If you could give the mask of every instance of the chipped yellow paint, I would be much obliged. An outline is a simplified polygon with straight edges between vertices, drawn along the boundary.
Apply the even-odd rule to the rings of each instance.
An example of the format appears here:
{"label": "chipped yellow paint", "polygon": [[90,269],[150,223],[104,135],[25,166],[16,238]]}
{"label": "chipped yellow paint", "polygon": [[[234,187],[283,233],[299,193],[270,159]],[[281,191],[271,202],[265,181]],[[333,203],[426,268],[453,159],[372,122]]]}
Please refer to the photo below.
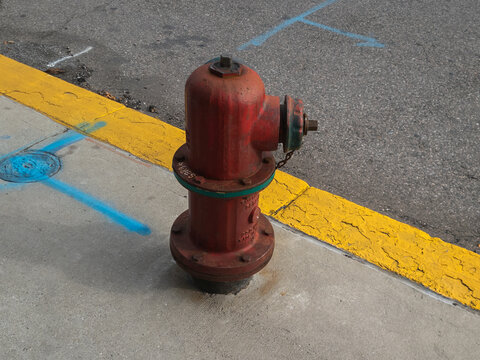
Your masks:
{"label": "chipped yellow paint", "polygon": [[124,150],[140,158],[161,166],[165,167],[171,170],[172,158],[174,153],[185,141],[185,135],[184,131],[159,120],[129,108],[125,108],[97,119],[107,123],[107,125],[101,128],[94,133],[89,135],[99,140],[104,141]]}
{"label": "chipped yellow paint", "polygon": [[419,283],[445,296],[455,299],[464,304],[476,309],[480,309],[480,255],[430,236],[426,233],[409,225],[402,223],[324,191],[311,187],[287,207],[272,216],[286,224],[353,254],[381,267],[399,274]]}
{"label": "chipped yellow paint", "polygon": [[1,93],[54,119],[66,124],[75,123],[88,122],[95,118],[103,116],[125,107],[125,106],[89,91],[73,85],[35,69],[15,61],[4,56],[0,55],[0,93]]}
{"label": "chipped yellow paint", "polygon": [[[342,198],[312,187],[305,182],[278,170],[271,185],[261,193],[260,206],[263,212],[286,224],[328,243],[352,253],[382,268],[395,272],[444,295],[480,311],[480,255],[432,237],[422,231],[350,202]],[[171,160],[175,150],[185,141],[184,132],[170,125],[88,91],[70,84],[32,68],[0,55],[0,93],[34,109],[67,126],[75,128],[85,121],[102,120],[107,125],[89,135],[129,152],[142,159],[171,169]]]}
{"label": "chipped yellow paint", "polygon": [[89,91],[71,84],[8,58],[0,55],[0,67],[2,75],[0,79],[0,93],[36,110],[61,123],[82,132],[78,125],[93,120],[100,120],[106,122],[106,126],[89,135],[99,140],[104,141],[153,163],[171,169],[171,161],[174,151],[185,142],[185,136],[183,131],[164,122],[128,108],[121,104]]}
{"label": "chipped yellow paint", "polygon": [[277,170],[274,178],[271,184],[266,189],[262,191],[260,196],[259,205],[263,213],[268,215],[272,215],[283,207],[287,205],[306,190],[307,190],[308,186],[306,182],[284,172]]}

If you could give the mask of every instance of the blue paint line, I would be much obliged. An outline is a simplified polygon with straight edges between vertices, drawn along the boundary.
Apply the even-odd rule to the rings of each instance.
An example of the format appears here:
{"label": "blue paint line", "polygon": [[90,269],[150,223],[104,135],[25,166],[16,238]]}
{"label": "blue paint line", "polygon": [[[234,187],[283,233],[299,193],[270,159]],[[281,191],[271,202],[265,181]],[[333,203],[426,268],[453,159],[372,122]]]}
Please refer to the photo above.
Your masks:
{"label": "blue paint line", "polygon": [[310,9],[296,17],[296,19],[298,19],[303,18],[312,14],[319,10],[324,8],[338,1],[339,0],[328,0]]}
{"label": "blue paint line", "polygon": [[11,138],[11,136],[7,135],[0,135],[0,140],[7,140]]}
{"label": "blue paint line", "polygon": [[43,151],[54,153],[67,146],[68,146],[85,138],[85,135],[76,132],[72,132],[68,131],[70,132],[65,133],[61,138],[42,148],[40,149]]}
{"label": "blue paint line", "polygon": [[79,129],[89,134],[94,132],[103,127],[107,125],[108,124],[104,121],[101,121],[97,122],[92,125],[88,124],[88,126],[82,127],[79,126]]}
{"label": "blue paint line", "polygon": [[[85,138],[86,136],[80,133],[69,131],[64,134],[61,138],[42,148],[41,150],[47,152],[54,153],[59,150],[81,140]],[[78,127],[80,130],[86,133],[91,133],[105,126],[107,122],[101,121],[94,124],[84,123],[79,124]]]}
{"label": "blue paint line", "polygon": [[286,20],[274,28],[261,35],[238,47],[237,50],[244,50],[250,46],[259,46],[263,44],[266,40],[280,31],[296,22],[301,21],[304,17],[309,15],[339,0],[328,0],[312,8],[296,17],[291,18]]}
{"label": "blue paint line", "polygon": [[242,45],[237,48],[237,50],[244,50],[250,46],[252,45],[255,46],[261,46],[266,40],[280,31],[298,21],[295,17],[291,19],[287,20],[274,28]]}
{"label": "blue paint line", "polygon": [[37,141],[31,143],[27,145],[17,149],[11,152],[6,154],[0,155],[0,161],[8,157],[23,151],[29,148],[38,143],[38,139]]}
{"label": "blue paint line", "polygon": [[355,39],[364,41],[355,45],[360,46],[367,46],[383,48],[385,45],[380,43],[374,38],[369,37],[353,33],[348,32],[335,28],[322,24],[317,23],[306,19],[299,20],[306,24],[310,25],[342,35]]}
{"label": "blue paint line", "polygon": [[41,182],[52,188],[63,193],[101,213],[116,223],[124,227],[128,230],[144,236],[151,234],[150,228],[146,225],[122,213],[105,203],[88,194],[81,191],[71,186],[53,178],[49,178]]}
{"label": "blue paint line", "polygon": [[358,46],[366,46],[383,48],[385,45],[378,42],[376,39],[352,33],[347,32],[321,24],[315,23],[304,18],[325,7],[337,2],[339,0],[327,0],[320,4],[295,17],[286,20],[272,29],[239,46],[237,50],[241,51],[246,49],[250,46],[260,46],[269,38],[285,28],[297,22],[301,22],[321,28],[325,30],[329,31],[352,38],[363,40],[364,41],[356,44]]}
{"label": "blue paint line", "polygon": [[[45,146],[42,150],[45,151],[52,152],[52,150],[58,151],[63,147],[70,145],[74,142],[81,140],[86,135],[75,133],[75,136],[82,136],[82,138],[79,138],[75,141],[71,142],[64,140],[72,135],[72,130],[68,130],[59,140],[55,141],[50,144]],[[80,130],[86,133],[91,133],[107,125],[105,121],[99,121],[92,125],[87,122],[82,123],[77,126]],[[0,160],[1,160],[30,148],[40,142],[37,140],[27,145],[17,149],[9,153],[0,155]],[[64,142],[62,147],[58,147],[61,144],[55,144],[58,142]],[[51,150],[45,150],[43,149],[51,147]]]}

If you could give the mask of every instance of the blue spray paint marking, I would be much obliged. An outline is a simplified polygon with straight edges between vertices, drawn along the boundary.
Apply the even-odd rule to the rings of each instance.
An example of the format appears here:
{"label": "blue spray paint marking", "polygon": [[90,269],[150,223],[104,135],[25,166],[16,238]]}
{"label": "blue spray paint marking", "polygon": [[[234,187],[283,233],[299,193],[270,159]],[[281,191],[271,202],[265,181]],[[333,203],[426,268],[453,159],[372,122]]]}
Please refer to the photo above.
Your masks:
{"label": "blue spray paint marking", "polygon": [[341,30],[325,25],[310,21],[306,19],[299,20],[306,24],[310,25],[342,35],[355,39],[362,40],[362,42],[357,43],[356,46],[366,46],[382,48],[386,45],[380,43],[374,38],[348,32]]}
{"label": "blue spray paint marking", "polygon": [[[50,147],[56,151],[60,150],[60,149],[84,138],[85,136],[76,132],[69,130],[59,139],[41,149],[44,151],[47,151],[43,149]],[[92,125],[86,122],[82,123],[77,126],[80,130],[86,133],[91,133],[105,126],[106,122],[101,121]],[[1,160],[26,150],[39,143],[38,140],[29,144],[4,155],[0,155],[0,160]],[[65,138],[69,138],[71,135],[76,141],[65,141]]]}
{"label": "blue spray paint marking", "polygon": [[[12,182],[5,184],[0,184],[0,191],[7,190],[21,186],[25,183],[37,182],[41,182],[58,191],[63,193],[103,214],[115,222],[129,230],[145,236],[152,232],[149,227],[126,215],[88,194],[60,181],[50,178],[57,173],[61,166],[60,160],[53,153],[86,137],[80,133],[68,131],[58,139],[38,150],[27,150],[38,142],[26,146],[0,157],[0,179]],[[78,126],[80,130],[86,133],[91,133],[106,125],[106,122],[98,122],[92,125],[88,123],[83,123]]]}
{"label": "blue spray paint marking", "polygon": [[69,185],[50,177],[42,182],[52,188],[69,196],[103,214],[115,222],[123,226],[127,229],[142,235],[148,235],[152,232],[149,227],[126,215],[90,195],[83,192]]}
{"label": "blue spray paint marking", "polygon": [[11,136],[7,135],[0,135],[0,140],[7,140],[11,138]]}
{"label": "blue spray paint marking", "polygon": [[[54,153],[59,150],[81,140],[86,137],[83,134],[75,132],[68,131],[68,132],[64,134],[61,138],[42,148],[41,150],[47,152]],[[79,129],[87,133],[91,133],[105,126],[107,122],[97,122],[91,126],[87,123],[83,123],[78,125]]]}
{"label": "blue spray paint marking", "polygon": [[376,39],[344,31],[331,27],[313,22],[304,18],[323,8],[334,3],[339,0],[328,0],[310,9],[296,17],[291,18],[278,25],[274,28],[238,47],[237,50],[244,50],[250,46],[260,46],[269,38],[285,28],[297,22],[302,22],[306,24],[315,26],[319,28],[352,38],[359,39],[364,41],[355,45],[360,46],[367,46],[383,48],[385,45],[378,42]]}
{"label": "blue spray paint marking", "polygon": [[9,153],[2,155],[0,155],[0,160],[2,160],[13,155],[23,151],[30,148],[31,147],[38,143],[38,141],[36,141],[34,142],[29,144],[25,146],[15,150]]}
{"label": "blue spray paint marking", "polygon": [[85,135],[75,132],[71,132],[69,131],[63,136],[59,139],[44,147],[40,150],[52,153],[54,153],[67,146],[68,146],[85,138]]}
{"label": "blue spray paint marking", "polygon": [[8,157],[0,161],[0,179],[15,183],[29,183],[41,181],[50,177],[57,173],[61,167],[61,163],[59,158],[53,154],[38,150],[29,150]]}

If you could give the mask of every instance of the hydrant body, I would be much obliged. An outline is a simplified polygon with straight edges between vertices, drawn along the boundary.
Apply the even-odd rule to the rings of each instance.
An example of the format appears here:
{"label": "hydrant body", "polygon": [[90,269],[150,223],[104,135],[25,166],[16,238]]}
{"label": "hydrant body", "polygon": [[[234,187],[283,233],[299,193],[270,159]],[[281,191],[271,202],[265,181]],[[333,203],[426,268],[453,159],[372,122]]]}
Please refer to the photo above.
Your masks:
{"label": "hydrant body", "polygon": [[[266,217],[262,215],[258,206],[259,192],[272,181],[275,170],[275,161],[270,151],[276,150],[280,141],[285,144],[285,138],[299,131],[300,140],[304,129],[303,107],[300,100],[294,101],[287,110],[285,105],[281,105],[278,97],[266,95],[262,81],[255,71],[228,58],[221,58],[221,60],[203,65],[196,69],[188,79],[185,87],[186,143],[174,154],[173,165],[174,173],[181,184],[188,189],[189,209],[178,217],[172,227],[170,242],[171,252],[177,263],[195,278],[215,282],[230,282],[248,278],[265,266],[273,255],[274,243],[273,228]],[[298,130],[285,129],[289,122],[295,124]]]}

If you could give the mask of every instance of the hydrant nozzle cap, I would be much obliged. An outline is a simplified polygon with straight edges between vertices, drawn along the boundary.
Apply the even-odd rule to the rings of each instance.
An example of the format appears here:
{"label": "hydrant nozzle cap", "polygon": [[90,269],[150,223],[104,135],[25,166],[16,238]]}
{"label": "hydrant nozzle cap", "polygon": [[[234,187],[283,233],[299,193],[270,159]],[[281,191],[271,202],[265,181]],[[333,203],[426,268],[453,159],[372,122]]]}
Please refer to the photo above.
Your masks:
{"label": "hydrant nozzle cap", "polygon": [[318,129],[318,121],[316,120],[307,120],[307,129],[310,131],[317,131]]}
{"label": "hydrant nozzle cap", "polygon": [[318,129],[318,121],[316,120],[312,120],[308,119],[307,114],[304,113],[304,127],[303,132],[305,136],[309,131],[317,131]]}

